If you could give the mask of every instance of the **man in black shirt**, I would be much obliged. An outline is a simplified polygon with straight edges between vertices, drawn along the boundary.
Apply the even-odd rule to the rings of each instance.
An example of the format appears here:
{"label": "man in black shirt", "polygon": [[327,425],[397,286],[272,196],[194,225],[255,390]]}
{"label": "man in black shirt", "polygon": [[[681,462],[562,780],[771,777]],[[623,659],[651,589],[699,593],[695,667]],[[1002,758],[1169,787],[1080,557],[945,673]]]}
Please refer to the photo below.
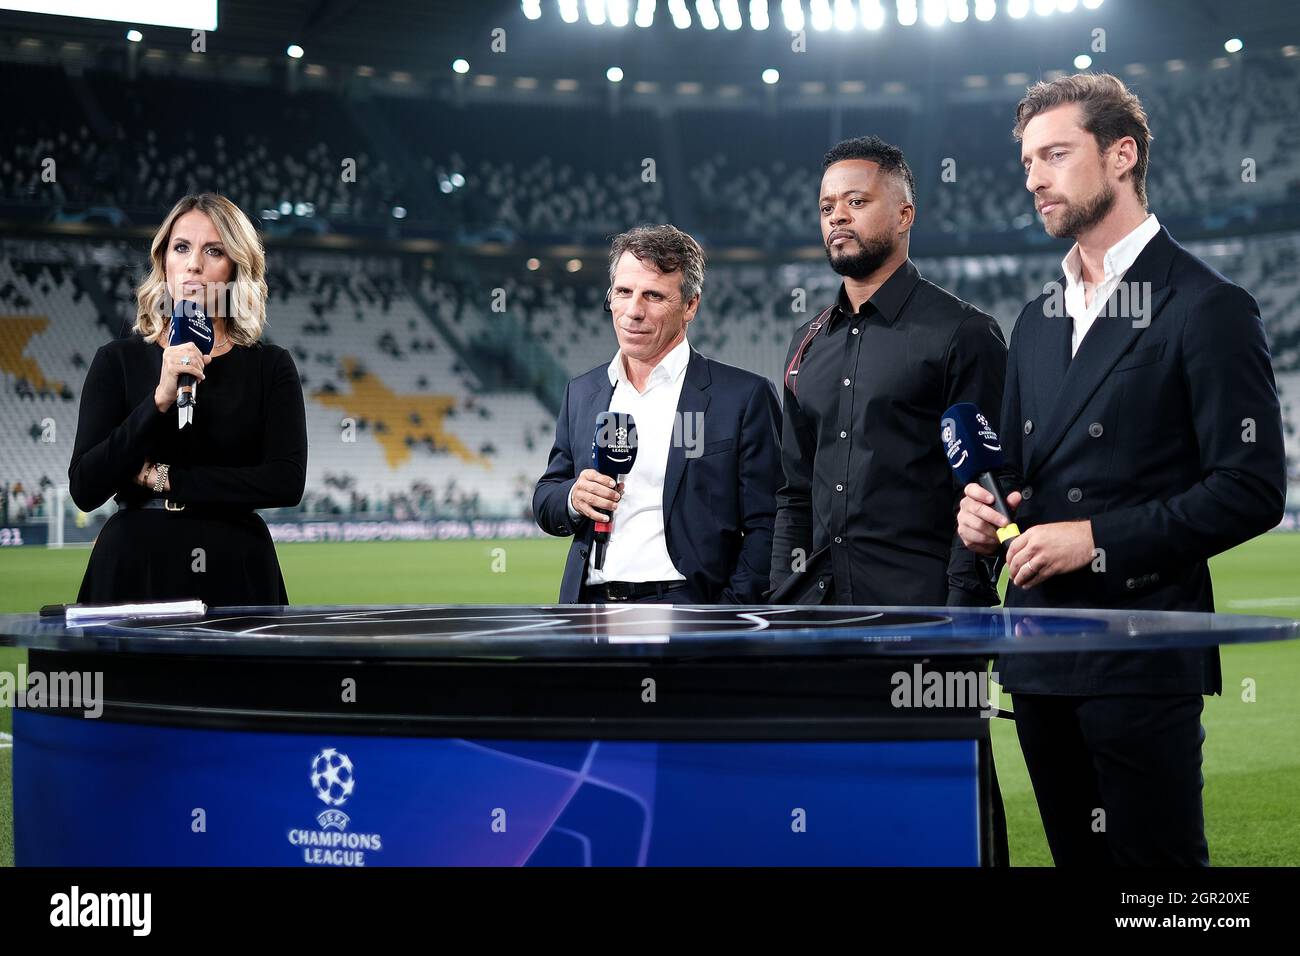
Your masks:
{"label": "man in black shirt", "polygon": [[775,592],[795,572],[807,569],[827,604],[996,606],[999,597],[985,565],[956,538],[955,510],[961,495],[939,440],[941,413],[954,402],[971,402],[991,416],[1000,408],[1007,356],[1006,343],[994,319],[922,278],[908,256],[909,234],[915,216],[913,175],[900,150],[872,136],[842,141],[825,155],[820,204],[821,231],[831,266],[845,278],[835,305],[795,332],[785,368],[782,451],[785,482],[778,494],[770,583]]}

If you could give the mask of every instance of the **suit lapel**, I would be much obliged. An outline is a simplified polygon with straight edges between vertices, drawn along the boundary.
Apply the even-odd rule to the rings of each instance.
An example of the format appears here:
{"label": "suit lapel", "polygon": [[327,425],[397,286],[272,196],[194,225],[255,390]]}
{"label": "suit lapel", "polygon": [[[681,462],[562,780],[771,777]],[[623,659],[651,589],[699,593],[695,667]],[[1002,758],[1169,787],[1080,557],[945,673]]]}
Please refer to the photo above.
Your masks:
{"label": "suit lapel", "polygon": [[[677,437],[683,434],[687,423],[704,423],[704,414],[711,400],[708,391],[711,380],[707,359],[691,348],[677,409],[678,420],[684,424],[674,428],[668,456],[664,485],[663,514],[666,522],[683,476],[685,465],[685,443]],[[702,426],[697,433],[702,442],[707,433]]]}
{"label": "suit lapel", "polygon": [[[1037,309],[1029,311],[1037,325],[1034,341],[1032,368],[1035,400],[1032,413],[1043,423],[1049,419],[1059,397],[1070,363],[1071,320],[1067,314],[1047,314],[1047,307],[1053,298],[1045,295],[1039,301]],[[1006,423],[1005,427],[1021,427],[1021,423]]]}
{"label": "suit lapel", "polygon": [[[1176,245],[1163,228],[1150,240],[1099,314],[1082,341],[1060,384],[1059,394],[1054,403],[1043,406],[1052,410],[1044,421],[1045,429],[1041,440],[1035,444],[1026,473],[1031,475],[1060,443],[1065,434],[1123,354],[1129,350],[1155,318],[1171,294],[1166,282]],[[1144,321],[1135,325],[1134,313],[1139,302],[1145,311]],[[1073,322],[1067,314],[1065,318],[1068,356],[1068,334]],[[1121,292],[1126,286],[1133,293],[1125,292],[1129,306],[1126,312]],[[1058,336],[1042,336],[1046,340]]]}
{"label": "suit lapel", "polygon": [[609,409],[614,389],[607,376],[602,373],[594,388],[588,394],[588,399],[579,413],[579,417],[574,433],[578,438],[573,450],[575,466],[578,472],[595,466],[592,460],[592,446],[595,438],[596,416]]}

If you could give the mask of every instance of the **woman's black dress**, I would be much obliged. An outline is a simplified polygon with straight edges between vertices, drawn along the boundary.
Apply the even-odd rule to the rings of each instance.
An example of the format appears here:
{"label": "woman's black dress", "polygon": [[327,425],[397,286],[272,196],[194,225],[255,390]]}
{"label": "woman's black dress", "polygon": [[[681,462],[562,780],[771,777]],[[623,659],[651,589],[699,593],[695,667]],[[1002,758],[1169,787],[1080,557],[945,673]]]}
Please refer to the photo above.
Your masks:
{"label": "woman's black dress", "polygon": [[[105,524],[95,543],[78,597],[81,604],[198,598],[211,606],[288,604],[287,594],[269,530],[253,509],[298,505],[304,489],[307,454],[304,401],[299,377],[290,353],[271,344],[233,348],[207,365],[192,423],[180,431],[175,407],[159,413],[153,399],[161,371],[163,349],[135,335],[100,347],[89,370],[81,396],[77,436],[69,470],[71,497],[83,511],[94,510],[115,494],[119,509]],[[159,495],[133,482],[145,461],[169,464],[171,491]],[[132,507],[146,500],[163,498],[185,508],[179,511]]]}

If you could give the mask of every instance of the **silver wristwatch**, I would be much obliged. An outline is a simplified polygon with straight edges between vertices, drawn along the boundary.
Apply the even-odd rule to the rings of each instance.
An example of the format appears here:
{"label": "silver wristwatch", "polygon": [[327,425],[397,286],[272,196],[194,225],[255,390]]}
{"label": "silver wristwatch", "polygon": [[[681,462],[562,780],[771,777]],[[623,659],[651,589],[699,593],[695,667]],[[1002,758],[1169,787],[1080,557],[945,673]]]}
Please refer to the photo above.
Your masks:
{"label": "silver wristwatch", "polygon": [[155,478],[152,490],[156,493],[162,493],[166,485],[169,471],[169,465],[165,464],[159,464],[155,466]]}

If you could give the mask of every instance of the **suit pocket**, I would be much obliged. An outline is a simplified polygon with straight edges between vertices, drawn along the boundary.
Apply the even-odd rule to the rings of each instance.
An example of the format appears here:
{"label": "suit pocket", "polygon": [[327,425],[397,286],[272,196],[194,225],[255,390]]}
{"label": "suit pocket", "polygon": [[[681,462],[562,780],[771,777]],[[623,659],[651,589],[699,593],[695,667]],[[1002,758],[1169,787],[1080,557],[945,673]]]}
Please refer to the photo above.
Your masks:
{"label": "suit pocket", "polygon": [[735,442],[734,437],[722,440],[706,443],[702,449],[701,458],[731,450]]}
{"label": "suit pocket", "polygon": [[1120,371],[1147,366],[1161,360],[1167,342],[1162,341],[1156,344],[1138,349],[1127,355],[1114,367],[1114,371]]}

